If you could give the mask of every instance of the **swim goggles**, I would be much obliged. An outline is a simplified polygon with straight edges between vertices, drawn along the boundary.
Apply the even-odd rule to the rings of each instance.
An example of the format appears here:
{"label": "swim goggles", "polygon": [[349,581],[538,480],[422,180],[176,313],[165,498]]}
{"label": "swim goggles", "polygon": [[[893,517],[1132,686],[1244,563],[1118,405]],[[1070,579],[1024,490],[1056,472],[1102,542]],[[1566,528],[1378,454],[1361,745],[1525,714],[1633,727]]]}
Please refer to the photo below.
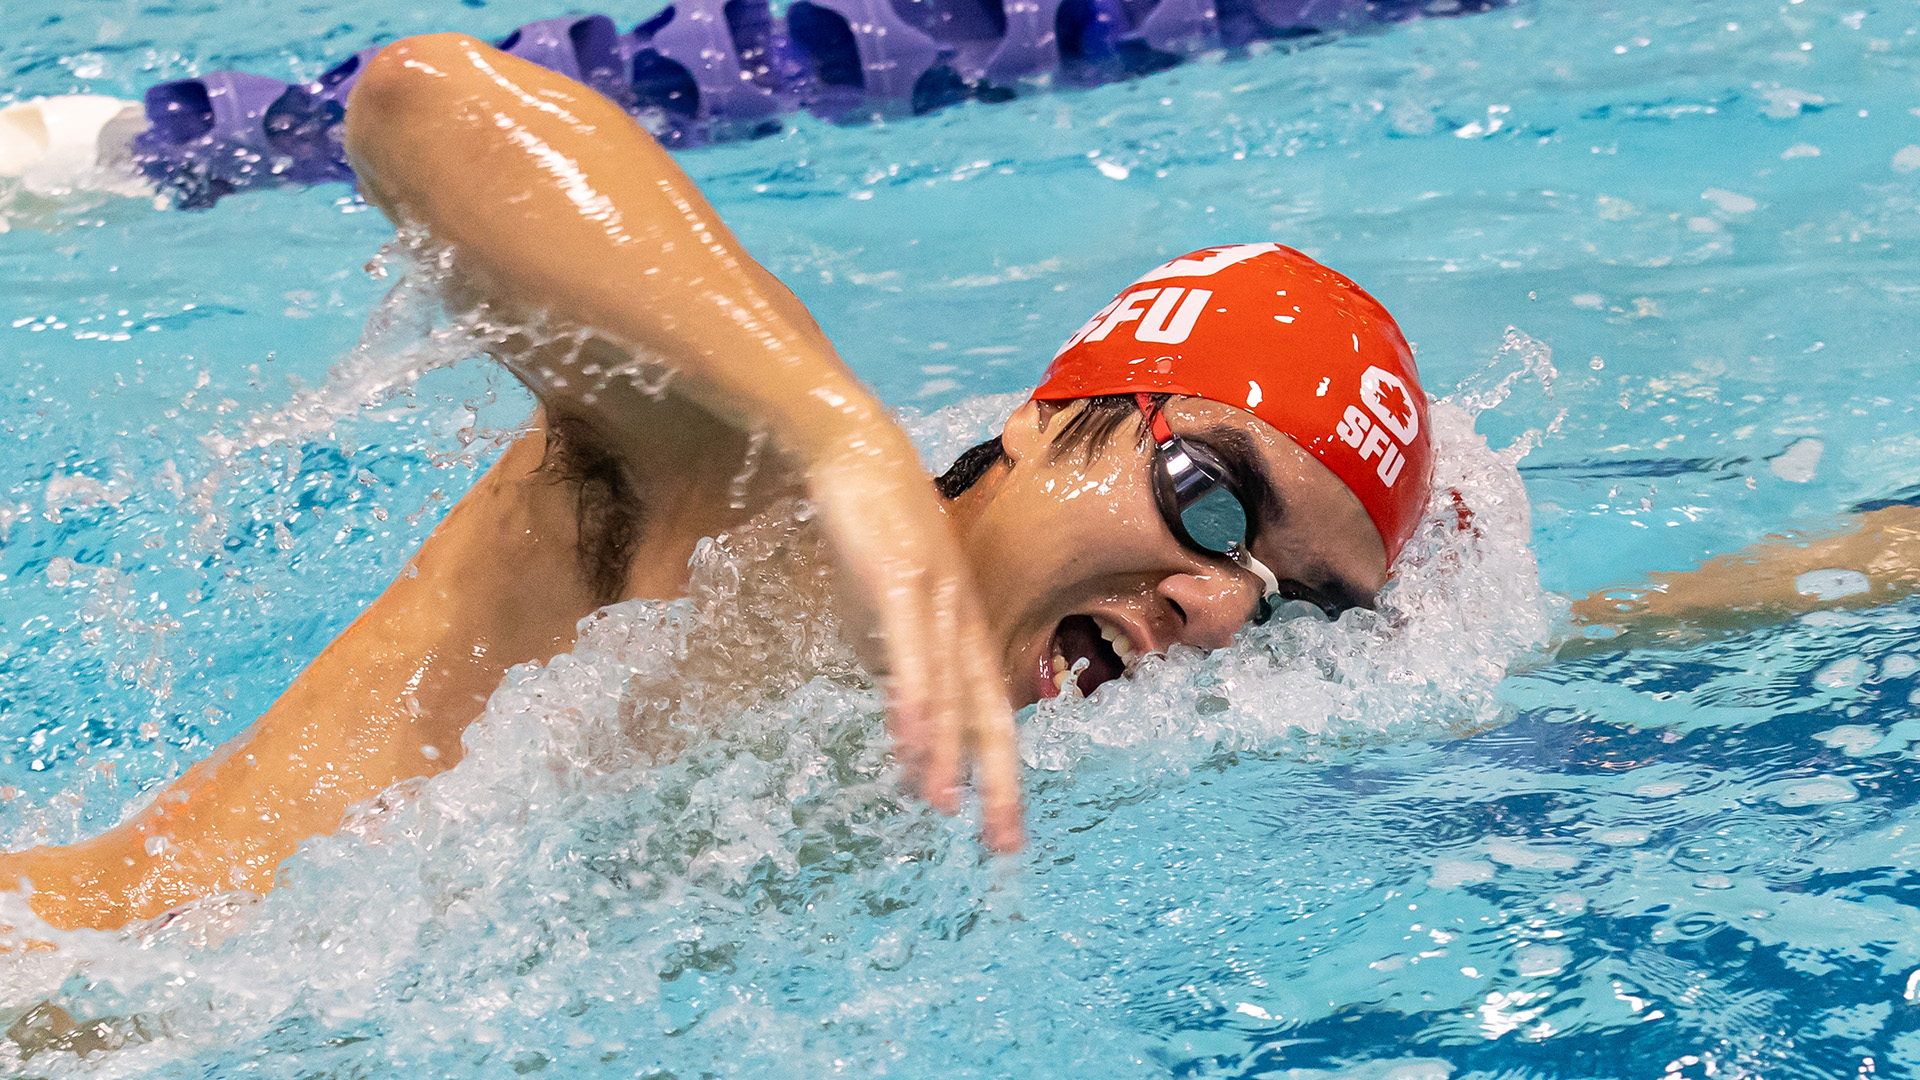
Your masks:
{"label": "swim goggles", "polygon": [[1285,593],[1274,573],[1248,551],[1256,519],[1231,469],[1209,447],[1174,435],[1160,408],[1148,393],[1135,393],[1135,400],[1148,424],[1156,449],[1153,486],[1158,507],[1174,537],[1185,545],[1208,556],[1224,558],[1259,578],[1264,590],[1252,620],[1257,625],[1270,620],[1279,602],[1296,598]]}

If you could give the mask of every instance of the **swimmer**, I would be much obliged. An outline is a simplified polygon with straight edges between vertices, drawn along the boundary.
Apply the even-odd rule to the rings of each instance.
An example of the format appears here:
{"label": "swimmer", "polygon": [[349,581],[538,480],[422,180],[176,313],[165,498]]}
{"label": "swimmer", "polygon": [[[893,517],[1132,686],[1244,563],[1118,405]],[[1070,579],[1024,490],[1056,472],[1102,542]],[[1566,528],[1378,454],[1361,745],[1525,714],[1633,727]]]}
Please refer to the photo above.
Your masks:
{"label": "swimmer", "polygon": [[[1175,642],[1217,649],[1264,606],[1296,598],[1331,610],[1371,603],[1425,504],[1430,449],[1410,351],[1384,310],[1340,276],[1271,243],[1203,253],[1150,274],[1090,322],[1037,395],[935,485],[886,408],[852,376],[793,293],[749,258],[670,156],[615,105],[578,84],[461,35],[408,39],[381,52],[354,90],[346,143],[367,200],[451,253],[450,303],[502,326],[542,325],[549,340],[514,334],[496,352],[540,404],[528,430],[454,508],[393,582],[249,730],[194,767],[124,824],[87,842],[0,857],[0,882],[30,881],[32,908],[55,926],[116,927],[218,892],[263,893],[303,839],[335,830],[348,810],[398,782],[448,769],[461,757],[461,735],[510,667],[567,652],[582,618],[612,601],[680,594],[693,548],[797,490],[810,499],[844,578],[839,601],[884,688],[895,750],[916,792],[950,813],[970,771],[990,847],[1012,851],[1023,841],[1013,710],[1072,685],[1084,693]],[[1273,338],[1331,351],[1340,386],[1243,360],[1246,326],[1257,320]],[[763,436],[780,452],[740,493],[732,490],[750,445]],[[1291,410],[1322,445],[1318,457],[1262,419]],[[1203,362],[1132,374],[1143,349],[1154,358],[1190,353]],[[644,392],[663,364],[673,372],[663,396]],[[1393,420],[1367,420],[1366,391]]]}
{"label": "swimmer", "polygon": [[[113,830],[81,843],[0,856],[0,882],[22,884],[37,915],[56,927],[117,928],[214,894],[268,892],[283,860],[390,786],[455,766],[466,730],[511,666],[544,663],[571,648],[581,619],[612,601],[680,596],[695,545],[801,493],[814,507],[841,574],[840,605],[883,688],[894,749],[914,790],[946,813],[958,810],[960,781],[971,776],[990,848],[1017,850],[1023,837],[1013,710],[1050,695],[1087,693],[1175,643],[1213,650],[1278,606],[1370,607],[1429,501],[1431,454],[1425,400],[1407,345],[1387,312],[1348,280],[1275,243],[1206,249],[1147,272],[1071,336],[1036,393],[988,440],[931,482],[888,411],[853,377],[796,297],[749,257],[661,147],[612,103],[580,85],[458,34],[403,40],[380,53],[353,92],[346,145],[368,201],[447,255],[449,304],[513,330],[493,350],[539,403],[527,429],[449,513],[385,592],[251,726]],[[741,465],[764,439],[777,451],[741,486]]]}

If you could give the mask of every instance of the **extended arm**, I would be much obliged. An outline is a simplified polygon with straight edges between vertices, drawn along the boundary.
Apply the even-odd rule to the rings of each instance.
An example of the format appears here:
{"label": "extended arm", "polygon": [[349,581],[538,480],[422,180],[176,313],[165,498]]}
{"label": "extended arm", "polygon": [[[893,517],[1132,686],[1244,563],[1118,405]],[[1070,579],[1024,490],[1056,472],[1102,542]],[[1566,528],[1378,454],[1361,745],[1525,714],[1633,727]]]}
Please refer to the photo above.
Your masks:
{"label": "extended arm", "polygon": [[[348,146],[368,195],[399,224],[417,225],[452,252],[458,291],[497,322],[538,323],[561,343],[518,333],[498,354],[542,400],[533,425],[450,513],[398,577],[251,728],[192,769],[126,823],[85,843],[0,856],[0,889],[27,878],[35,911],[54,925],[112,927],[233,888],[265,893],[278,866],[305,838],[335,829],[348,809],[401,781],[446,769],[460,757],[460,737],[509,666],[544,661],[571,646],[577,620],[612,598],[679,594],[693,543],[740,520],[731,491],[751,431],[766,432],[800,469],[854,588],[853,605],[883,644],[891,717],[903,757],[929,799],[952,810],[963,751],[971,750],[993,845],[1018,847],[1021,831],[1012,719],[965,570],[933,490],[903,433],[850,373],[794,296],[743,253],[684,175],[643,130],[593,92],[460,36],[401,41],[377,57],[356,89]],[[594,543],[580,528],[581,481],[548,468],[568,431],[584,432],[596,452],[613,455],[643,512],[610,588],[584,554]],[[639,360],[670,367],[672,393],[647,392]]]}
{"label": "extended arm", "polygon": [[[353,93],[347,151],[367,195],[395,220],[419,225],[450,250],[462,285],[508,321],[542,312],[550,329],[588,328],[638,357],[667,363],[675,391],[740,429],[764,431],[798,463],[850,584],[851,612],[876,644],[900,755],[924,795],[943,809],[955,809],[964,753],[971,751],[990,844],[1007,850],[1019,845],[1021,829],[1013,723],[972,584],[937,497],[903,431],[842,363],[796,297],[747,255],[684,173],[641,127],[598,93],[462,35],[436,35],[396,43],[374,60]],[[647,437],[622,406],[640,393],[634,371],[572,362],[548,350],[544,361],[516,368],[552,412],[582,411],[612,440]]]}
{"label": "extended arm", "polygon": [[[1573,614],[1587,624],[1617,628],[1631,636],[1614,639],[1619,645],[1662,637],[1692,637],[1703,631],[1738,629],[1819,609],[1865,607],[1894,600],[1920,589],[1920,506],[1894,506],[1859,515],[1841,530],[1824,533],[1776,535],[1688,571],[1654,574],[1645,586],[1601,590],[1574,603]],[[1849,571],[1862,577],[1823,575],[1805,577],[1826,570]]]}

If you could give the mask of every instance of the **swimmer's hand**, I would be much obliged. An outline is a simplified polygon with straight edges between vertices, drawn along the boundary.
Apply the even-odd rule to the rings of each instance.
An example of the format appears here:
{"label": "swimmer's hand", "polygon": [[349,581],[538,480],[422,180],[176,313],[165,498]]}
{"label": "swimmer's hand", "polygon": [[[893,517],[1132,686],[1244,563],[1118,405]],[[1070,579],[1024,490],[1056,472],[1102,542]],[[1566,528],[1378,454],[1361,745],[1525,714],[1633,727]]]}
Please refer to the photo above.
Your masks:
{"label": "swimmer's hand", "polygon": [[965,558],[949,531],[937,497],[903,432],[890,423],[858,435],[829,459],[810,467],[808,483],[854,600],[857,639],[863,641],[868,664],[881,672],[897,754],[913,786],[943,813],[956,813],[961,772],[970,759],[988,846],[1003,853],[1019,849],[1023,841],[1017,741],[1013,719]]}
{"label": "swimmer's hand", "polygon": [[[448,253],[459,290],[504,320],[586,330],[640,359],[672,370],[668,388],[740,432],[764,432],[801,469],[852,589],[854,613],[877,645],[898,751],[918,791],[944,811],[957,810],[957,786],[970,757],[990,845],[1002,851],[1019,847],[1022,833],[1012,717],[965,563],[909,441],[883,407],[846,367],[797,297],[747,254],[687,176],[648,133],[598,92],[462,35],[442,34],[396,42],[370,62],[353,91],[346,124],[346,149],[363,193],[395,222],[420,226]],[[604,439],[643,457],[649,445],[638,381],[594,363],[514,366],[551,412],[586,416]]]}

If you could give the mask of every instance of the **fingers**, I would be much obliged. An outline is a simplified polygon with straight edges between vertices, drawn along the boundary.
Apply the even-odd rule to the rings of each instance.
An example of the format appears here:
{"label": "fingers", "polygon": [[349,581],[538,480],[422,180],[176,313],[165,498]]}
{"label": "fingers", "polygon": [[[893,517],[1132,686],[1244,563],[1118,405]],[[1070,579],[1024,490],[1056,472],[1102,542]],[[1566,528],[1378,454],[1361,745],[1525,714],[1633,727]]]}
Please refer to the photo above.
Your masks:
{"label": "fingers", "polygon": [[974,783],[982,812],[982,835],[988,847],[999,854],[1019,852],[1025,841],[1017,728],[1005,694],[1003,678],[988,646],[983,620],[975,616],[963,637],[972,639],[955,654],[971,661],[962,676],[971,694],[971,721],[968,743],[972,754]]}
{"label": "fingers", "polygon": [[810,477],[840,564],[861,610],[850,613],[878,636],[889,726],[907,787],[945,814],[959,812],[961,783],[969,764],[983,811],[983,839],[995,852],[1017,851],[1024,843],[1017,740],[1002,673],[961,552],[916,463],[902,463],[899,477],[867,460],[846,458],[835,468],[817,468]]}
{"label": "fingers", "polygon": [[960,784],[970,758],[983,814],[983,836],[991,850],[1015,852],[1024,844],[1017,739],[1000,672],[967,581],[954,571],[893,573],[879,600],[880,622],[890,674],[887,683],[890,723],[908,787],[946,815],[960,809]]}
{"label": "fingers", "polygon": [[907,788],[922,791],[932,706],[928,690],[932,683],[931,654],[919,636],[930,615],[922,589],[916,588],[911,575],[899,573],[898,560],[888,559],[889,571],[883,574],[875,597],[876,631],[881,640],[885,674],[883,678],[889,727],[895,743],[895,756],[903,768]]}
{"label": "fingers", "polygon": [[928,643],[934,650],[938,684],[933,689],[933,709],[927,733],[926,766],[921,785],[921,794],[944,814],[959,812],[959,781],[968,723],[964,711],[968,693],[963,670],[954,662],[968,650],[960,639],[957,612],[959,582],[949,574],[938,575],[930,597],[935,617],[930,621],[936,638]]}
{"label": "fingers", "polygon": [[929,666],[938,682],[932,689],[920,792],[944,813],[958,812],[961,774],[971,762],[975,789],[981,804],[983,837],[990,849],[1003,854],[1019,850],[1024,843],[1017,738],[1011,709],[1005,698],[1004,683],[975,600],[964,577],[951,573],[939,575],[932,590],[934,650]]}

